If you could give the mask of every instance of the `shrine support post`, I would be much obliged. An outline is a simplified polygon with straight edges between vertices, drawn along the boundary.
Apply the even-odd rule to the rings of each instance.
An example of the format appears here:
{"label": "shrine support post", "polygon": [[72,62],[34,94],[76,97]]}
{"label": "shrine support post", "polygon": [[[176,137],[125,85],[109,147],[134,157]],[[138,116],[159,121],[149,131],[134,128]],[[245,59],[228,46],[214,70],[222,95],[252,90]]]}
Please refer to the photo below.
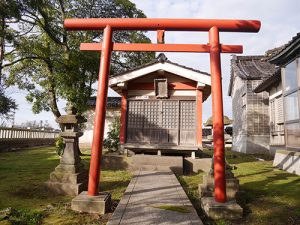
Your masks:
{"label": "shrine support post", "polygon": [[109,74],[110,64],[110,60],[112,48],[112,29],[110,26],[106,26],[104,29],[102,49],[101,54],[99,74],[98,83],[98,88],[96,102],[96,106],[94,124],[94,129],[92,147],[91,154],[90,167],[88,187],[88,195],[93,196],[98,195],[98,189],[100,173],[100,167],[102,151],[103,140],[104,134],[104,129],[106,109],[106,105],[108,88]]}
{"label": "shrine support post", "polygon": [[202,132],[203,134],[202,127],[202,112],[203,90],[196,89],[198,90],[196,90],[197,108],[197,116],[196,133],[197,139],[196,137],[198,147],[202,147]]}
{"label": "shrine support post", "polygon": [[127,98],[127,90],[123,90],[122,92],[121,101],[121,110],[120,127],[120,143],[123,145],[125,143],[126,135],[126,120]]}
{"label": "shrine support post", "polygon": [[210,58],[211,80],[212,106],[213,128],[214,157],[214,173],[215,191],[214,189],[215,197],[216,202],[226,202],[226,188],[225,165],[225,159],[224,136],[223,106],[222,89],[221,67],[220,54],[219,32],[218,28],[214,26],[209,31]]}

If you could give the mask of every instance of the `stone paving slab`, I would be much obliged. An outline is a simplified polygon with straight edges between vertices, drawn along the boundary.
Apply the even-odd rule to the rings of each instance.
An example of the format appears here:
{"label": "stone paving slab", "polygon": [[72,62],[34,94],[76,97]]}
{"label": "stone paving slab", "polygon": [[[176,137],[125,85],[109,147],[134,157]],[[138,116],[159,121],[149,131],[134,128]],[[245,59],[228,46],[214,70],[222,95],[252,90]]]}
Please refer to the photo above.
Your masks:
{"label": "stone paving slab", "polygon": [[[203,224],[176,177],[171,171],[137,171],[126,190],[108,225],[132,225],[160,224],[164,225],[175,224],[181,225],[192,224]],[[170,206],[175,208],[175,210],[162,209],[162,207]],[[186,210],[183,210],[186,212],[179,212],[179,207]]]}

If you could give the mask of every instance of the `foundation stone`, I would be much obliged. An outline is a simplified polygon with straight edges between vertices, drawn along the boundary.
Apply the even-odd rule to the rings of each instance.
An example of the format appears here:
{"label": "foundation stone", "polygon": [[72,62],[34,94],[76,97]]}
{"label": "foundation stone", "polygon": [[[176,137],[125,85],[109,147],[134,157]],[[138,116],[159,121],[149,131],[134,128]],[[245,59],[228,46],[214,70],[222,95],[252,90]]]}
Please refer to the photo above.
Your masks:
{"label": "foundation stone", "polygon": [[241,193],[239,189],[239,183],[238,179],[233,176],[235,175],[231,172],[231,168],[228,164],[226,167],[226,194],[227,202],[221,203],[215,201],[214,190],[214,172],[213,167],[208,173],[208,174],[203,176],[203,184],[199,184],[199,193],[201,200],[201,206],[204,211],[210,218],[215,219],[237,219],[242,218],[243,214],[243,209],[236,201],[237,196],[241,196]]}

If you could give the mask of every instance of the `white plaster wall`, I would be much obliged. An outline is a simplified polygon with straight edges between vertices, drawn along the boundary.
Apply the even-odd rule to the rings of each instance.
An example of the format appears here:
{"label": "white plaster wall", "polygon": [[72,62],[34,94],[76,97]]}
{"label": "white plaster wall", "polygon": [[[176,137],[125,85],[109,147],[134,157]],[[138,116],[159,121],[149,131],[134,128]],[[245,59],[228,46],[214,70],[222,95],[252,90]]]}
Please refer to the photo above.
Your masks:
{"label": "white plaster wall", "polygon": [[269,153],[269,148],[270,140],[269,136],[263,135],[252,135],[247,137],[247,142],[246,153],[251,154],[265,154]]}
{"label": "white plaster wall", "polygon": [[[94,122],[95,111],[94,109],[90,109],[84,114],[87,119],[87,122],[84,124],[84,128],[82,130],[84,134],[83,135],[79,140],[79,145],[82,147],[91,147],[92,143],[93,136]],[[105,121],[104,138],[108,137],[107,136],[107,135],[108,130],[109,132],[110,126],[114,120],[116,118],[120,117],[120,108],[109,108],[111,109],[107,109]]]}
{"label": "white plaster wall", "polygon": [[243,122],[246,121],[246,118],[242,118],[242,94],[247,91],[245,89],[245,84],[243,80],[239,77],[235,75],[234,76],[232,94],[231,93],[232,98],[232,102],[233,128],[233,133],[232,150],[234,151],[246,153],[246,138],[247,140],[246,132],[243,126]]}
{"label": "white plaster wall", "polygon": [[[244,93],[246,98],[248,94],[246,88],[245,81],[239,77],[235,75],[234,83],[232,91],[233,105],[232,103],[233,115],[233,137],[232,150],[235,151],[248,154],[266,153],[270,152],[269,151],[270,138],[269,133],[260,135],[254,134],[249,134],[249,130],[247,133],[247,126],[250,126],[253,122],[251,119],[251,114],[248,112],[252,112],[250,106],[251,106],[247,100],[246,107],[246,113],[243,118],[242,111],[243,113],[243,101],[242,97]],[[269,114],[267,111],[267,117]]]}
{"label": "white plaster wall", "polygon": [[254,135],[248,136],[243,134],[239,134],[241,135],[236,136],[233,141],[232,150],[238,152],[249,154],[264,154],[269,153],[269,136],[261,135]]}
{"label": "white plaster wall", "polygon": [[235,136],[234,135],[232,146],[232,151],[240,152],[242,153],[246,153],[247,146],[246,143],[247,136],[242,134],[239,135]]}

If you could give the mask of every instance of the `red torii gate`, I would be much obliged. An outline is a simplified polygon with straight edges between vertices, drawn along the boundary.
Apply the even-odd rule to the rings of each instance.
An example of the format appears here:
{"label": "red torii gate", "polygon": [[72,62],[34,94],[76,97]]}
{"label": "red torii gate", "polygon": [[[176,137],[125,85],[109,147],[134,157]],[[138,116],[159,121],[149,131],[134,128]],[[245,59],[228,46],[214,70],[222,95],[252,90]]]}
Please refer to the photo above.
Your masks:
{"label": "red torii gate", "polygon": [[[199,52],[210,53],[211,86],[212,98],[213,129],[214,159],[215,200],[218,202],[226,202],[225,154],[224,147],[224,133],[223,110],[221,71],[220,53],[242,53],[243,49],[241,45],[222,45],[219,41],[219,32],[258,32],[261,25],[260,21],[254,20],[233,20],[191,19],[157,19],[135,18],[89,18],[85,19],[66,19],[63,26],[68,30],[100,30],[104,29],[103,39],[103,43],[81,43],[81,50],[101,51],[101,55],[97,95],[93,139],[89,174],[88,193],[89,196],[93,196],[98,195],[98,188],[100,173],[100,162],[102,151],[107,96],[111,51],[148,51],[171,52]],[[148,30],[157,31],[159,42],[161,44],[129,43],[112,43],[112,32],[115,30]],[[161,42],[164,31],[209,31],[209,44],[162,44]]]}

